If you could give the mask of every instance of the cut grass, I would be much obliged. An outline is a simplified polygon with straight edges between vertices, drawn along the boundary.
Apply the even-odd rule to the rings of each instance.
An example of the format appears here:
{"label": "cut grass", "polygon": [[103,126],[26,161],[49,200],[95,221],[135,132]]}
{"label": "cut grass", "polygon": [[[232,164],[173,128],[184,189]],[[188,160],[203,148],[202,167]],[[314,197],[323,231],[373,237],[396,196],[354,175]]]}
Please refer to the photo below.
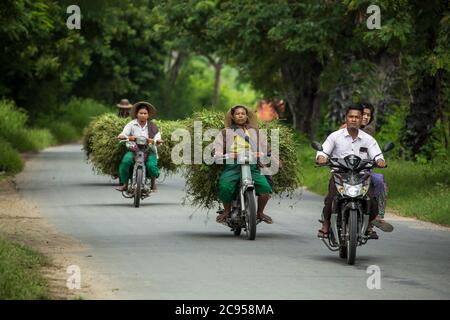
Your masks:
{"label": "cut grass", "polygon": [[46,281],[42,276],[40,271],[42,267],[48,264],[47,259],[40,254],[20,244],[12,242],[0,237],[0,300],[27,300],[50,299],[50,295],[48,285]]}
{"label": "cut grass", "polygon": [[[424,164],[400,160],[389,160],[389,155],[387,155],[388,168],[384,169],[376,169],[377,172],[384,174],[389,189],[388,198],[388,209],[394,209],[402,215],[413,217],[423,220],[447,226],[450,226],[450,160],[446,160],[436,161],[432,163]],[[330,177],[329,169],[325,167],[316,168],[314,165],[315,151],[308,145],[303,142],[297,152],[301,160],[301,164],[300,171],[303,177],[304,185],[311,191],[323,195],[327,193],[329,177]]]}

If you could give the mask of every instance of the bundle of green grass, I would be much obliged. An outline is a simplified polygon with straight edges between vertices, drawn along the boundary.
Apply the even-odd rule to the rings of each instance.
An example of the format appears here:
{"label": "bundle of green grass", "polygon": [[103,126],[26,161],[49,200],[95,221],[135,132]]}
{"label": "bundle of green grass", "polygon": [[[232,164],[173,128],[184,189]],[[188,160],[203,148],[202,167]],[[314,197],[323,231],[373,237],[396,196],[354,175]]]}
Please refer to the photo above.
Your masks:
{"label": "bundle of green grass", "polygon": [[[98,174],[110,175],[117,178],[119,166],[123,156],[127,150],[124,143],[119,143],[117,137],[123,129],[126,124],[132,119],[128,118],[121,118],[114,114],[108,113],[95,118],[84,131],[83,144],[83,148],[89,161],[93,166],[93,170]],[[174,144],[171,140],[171,133],[177,128],[183,125],[178,121],[168,121],[154,120],[161,133],[163,143],[158,146],[158,167],[166,173],[171,174],[175,172],[179,168],[171,160],[171,150]]]}
{"label": "bundle of green grass", "polygon": [[[301,187],[301,177],[298,170],[299,166],[299,161],[296,151],[296,144],[293,130],[285,126],[278,122],[274,121],[269,123],[260,122],[258,125],[260,129],[266,129],[270,146],[271,142],[271,130],[275,129],[279,129],[279,158],[281,163],[281,167],[276,175],[272,175],[273,183],[273,191],[277,196],[290,197]],[[219,206],[219,202],[217,197],[219,177],[223,169],[223,165],[217,164],[210,165],[203,163],[187,165],[184,171],[184,175],[186,179],[186,196],[183,202],[196,206],[209,209]],[[223,113],[204,110],[193,114],[192,118],[187,121],[186,126],[191,134],[191,137],[199,139],[205,130],[210,129],[223,129],[225,114]],[[194,121],[200,121],[202,125],[202,133],[198,132],[198,137],[194,137]],[[213,139],[202,142],[203,148],[212,143]]]}

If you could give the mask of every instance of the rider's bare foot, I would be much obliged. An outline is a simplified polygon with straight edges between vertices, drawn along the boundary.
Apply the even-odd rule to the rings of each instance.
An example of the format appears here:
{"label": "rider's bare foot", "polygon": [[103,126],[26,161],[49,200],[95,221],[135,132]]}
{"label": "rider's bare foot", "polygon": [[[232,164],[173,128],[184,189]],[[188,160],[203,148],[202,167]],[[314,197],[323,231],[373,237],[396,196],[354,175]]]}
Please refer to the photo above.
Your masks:
{"label": "rider's bare foot", "polygon": [[367,235],[369,238],[370,239],[379,239],[378,235],[377,234],[373,229],[373,227],[371,223],[370,223],[367,229]]}
{"label": "rider's bare foot", "polygon": [[224,212],[218,215],[216,219],[216,222],[221,223],[225,222],[229,214],[229,212],[225,212],[224,210]]}
{"label": "rider's bare foot", "polygon": [[115,189],[122,192],[127,190],[128,189],[128,185],[126,184],[125,184],[120,187]]}
{"label": "rider's bare foot", "polygon": [[262,221],[268,224],[272,224],[273,222],[273,221],[271,217],[263,213],[258,213],[257,215],[257,219]]}
{"label": "rider's bare foot", "polygon": [[156,192],[158,190],[156,186],[156,178],[152,177],[154,178],[151,178],[151,188],[152,192]]}

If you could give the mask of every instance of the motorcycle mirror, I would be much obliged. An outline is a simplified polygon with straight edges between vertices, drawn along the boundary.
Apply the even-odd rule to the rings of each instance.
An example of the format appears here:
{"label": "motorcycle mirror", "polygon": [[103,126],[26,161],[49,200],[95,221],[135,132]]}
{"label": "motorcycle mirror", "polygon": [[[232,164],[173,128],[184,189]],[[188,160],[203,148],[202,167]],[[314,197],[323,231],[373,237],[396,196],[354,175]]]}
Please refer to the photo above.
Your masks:
{"label": "motorcycle mirror", "polygon": [[317,151],[323,151],[323,147],[322,146],[319,142],[315,141],[311,143],[311,147]]}
{"label": "motorcycle mirror", "polygon": [[395,147],[394,143],[390,142],[386,144],[383,148],[383,152],[387,152],[391,150]]}

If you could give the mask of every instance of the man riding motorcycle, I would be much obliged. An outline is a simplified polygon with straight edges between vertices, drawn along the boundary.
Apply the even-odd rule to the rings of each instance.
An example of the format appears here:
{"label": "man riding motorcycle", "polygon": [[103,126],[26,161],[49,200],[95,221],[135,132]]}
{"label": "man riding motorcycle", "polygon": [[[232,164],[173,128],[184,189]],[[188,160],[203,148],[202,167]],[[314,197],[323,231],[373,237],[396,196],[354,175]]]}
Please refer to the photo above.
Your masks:
{"label": "man riding motorcycle", "polygon": [[[348,155],[353,154],[365,159],[375,159],[377,166],[381,168],[385,167],[385,162],[380,147],[374,138],[360,129],[362,121],[363,109],[361,105],[357,104],[347,108],[346,115],[346,127],[338,130],[329,135],[323,145],[323,152],[317,151],[316,160],[319,165],[324,165],[328,162],[326,154],[330,155],[334,158],[343,158]],[[328,193],[324,200],[323,219],[322,227],[318,232],[318,237],[327,239],[330,226],[330,220],[332,208],[332,204],[337,192],[332,176],[329,183]],[[374,219],[378,212],[378,203],[374,199],[372,187],[369,192],[370,204],[370,222]],[[375,238],[371,225],[367,231],[370,238]]]}

